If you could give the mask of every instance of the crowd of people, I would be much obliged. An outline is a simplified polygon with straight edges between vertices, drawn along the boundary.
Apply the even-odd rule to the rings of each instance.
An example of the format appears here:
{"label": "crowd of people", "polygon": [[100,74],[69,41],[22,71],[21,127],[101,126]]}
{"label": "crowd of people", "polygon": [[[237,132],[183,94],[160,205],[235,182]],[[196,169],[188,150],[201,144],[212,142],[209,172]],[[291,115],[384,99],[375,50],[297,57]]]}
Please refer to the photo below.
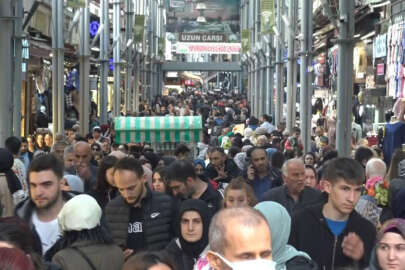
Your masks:
{"label": "crowd of people", "polygon": [[[257,118],[251,115],[246,97],[242,95],[229,96],[205,94],[184,93],[180,95],[158,96],[151,105],[141,103],[139,116],[175,116],[200,115],[203,122],[202,140],[196,144],[178,144],[172,152],[158,152],[151,144],[139,143],[120,144],[116,142],[113,122],[91,128],[91,134],[81,134],[75,124],[63,134],[40,133],[26,138],[8,137],[0,151],[0,269],[23,270],[59,269],[66,270],[149,270],[296,269],[360,269],[405,270],[405,149],[399,148],[393,152],[389,164],[385,163],[381,149],[370,147],[360,139],[353,145],[353,158],[339,157],[332,139],[334,135],[326,121],[320,121],[313,131],[311,152],[304,153],[300,137],[300,129],[296,126],[289,132],[285,130],[285,121],[275,126],[270,115],[265,114]],[[405,104],[399,119],[404,122]]]}

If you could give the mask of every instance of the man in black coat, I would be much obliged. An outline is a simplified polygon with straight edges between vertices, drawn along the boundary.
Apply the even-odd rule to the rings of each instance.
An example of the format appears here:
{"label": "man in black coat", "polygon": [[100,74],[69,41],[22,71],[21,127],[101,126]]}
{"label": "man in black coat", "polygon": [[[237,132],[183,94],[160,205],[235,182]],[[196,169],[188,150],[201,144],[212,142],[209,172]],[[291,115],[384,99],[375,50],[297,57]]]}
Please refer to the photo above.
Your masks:
{"label": "man in black coat", "polygon": [[235,163],[232,159],[228,159],[226,154],[224,152],[223,148],[217,147],[213,147],[208,150],[208,154],[210,161],[204,172],[204,176],[206,179],[213,180],[218,183],[228,183],[234,178],[238,177],[241,173],[239,169]]}
{"label": "man in black coat", "polygon": [[284,183],[284,185],[271,189],[265,192],[262,196],[262,201],[272,201],[276,202],[280,204],[286,208],[290,215],[297,209],[305,206],[303,205],[309,205],[321,201],[321,192],[305,185],[305,166],[302,159],[290,159],[285,162],[282,167],[282,171]]}
{"label": "man in black coat", "polygon": [[118,161],[114,168],[114,177],[115,183],[121,195],[109,202],[106,207],[105,213],[107,224],[112,234],[114,241],[124,249],[124,255],[127,259],[131,254],[144,250],[161,250],[171,241],[174,236],[174,219],[176,215],[176,210],[172,198],[165,194],[151,191],[147,185],[142,165],[133,158],[127,157]]}
{"label": "man in black coat", "polygon": [[368,266],[372,249],[375,243],[376,233],[375,227],[367,220],[359,215],[354,209],[361,195],[362,189],[362,185],[365,179],[365,173],[363,168],[359,162],[349,158],[338,158],[331,161],[325,170],[323,176],[325,183],[325,190],[329,195],[326,203],[320,203],[298,211],[293,215],[292,220],[290,240],[289,243],[299,250],[307,252],[313,260],[317,262],[319,269],[323,269],[327,270],[340,268],[353,269],[351,268],[362,269]]}

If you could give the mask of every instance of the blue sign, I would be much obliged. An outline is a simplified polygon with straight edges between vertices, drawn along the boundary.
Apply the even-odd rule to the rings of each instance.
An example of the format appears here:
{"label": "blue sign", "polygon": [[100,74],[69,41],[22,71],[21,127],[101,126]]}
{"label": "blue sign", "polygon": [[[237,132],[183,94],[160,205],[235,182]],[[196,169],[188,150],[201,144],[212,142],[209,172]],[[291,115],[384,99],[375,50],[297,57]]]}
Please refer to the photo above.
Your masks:
{"label": "blue sign", "polygon": [[99,26],[100,26],[98,21],[92,21],[91,20],[89,29],[91,37],[94,37],[96,35],[99,28]]}
{"label": "blue sign", "polygon": [[109,67],[112,72],[114,70],[113,59],[114,58],[110,58],[109,61]]}

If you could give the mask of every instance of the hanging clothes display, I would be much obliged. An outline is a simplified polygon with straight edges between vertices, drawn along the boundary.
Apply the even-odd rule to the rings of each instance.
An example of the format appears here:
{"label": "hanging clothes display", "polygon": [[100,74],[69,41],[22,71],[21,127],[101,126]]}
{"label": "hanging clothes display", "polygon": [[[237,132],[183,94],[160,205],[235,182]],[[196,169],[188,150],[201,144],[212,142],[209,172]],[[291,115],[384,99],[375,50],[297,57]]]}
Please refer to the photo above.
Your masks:
{"label": "hanging clothes display", "polygon": [[401,98],[405,96],[405,22],[394,24],[388,27],[387,41],[387,69],[386,73],[387,91],[388,95],[397,98]]}

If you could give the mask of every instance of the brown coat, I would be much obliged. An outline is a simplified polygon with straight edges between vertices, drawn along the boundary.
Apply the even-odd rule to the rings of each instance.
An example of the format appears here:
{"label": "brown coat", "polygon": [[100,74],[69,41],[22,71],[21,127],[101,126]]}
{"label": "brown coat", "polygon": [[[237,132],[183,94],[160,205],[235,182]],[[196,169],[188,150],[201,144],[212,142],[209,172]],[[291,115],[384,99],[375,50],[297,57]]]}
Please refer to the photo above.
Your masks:
{"label": "brown coat", "polygon": [[2,207],[2,209],[0,209],[1,217],[5,217],[14,216],[14,212],[15,206],[12,194],[10,192],[7,181],[6,176],[4,173],[0,173],[0,207]]}
{"label": "brown coat", "polygon": [[[123,265],[124,261],[123,251],[119,247],[114,245],[98,244],[93,243],[88,241],[80,241],[72,244],[72,246],[80,249],[90,260],[93,264],[97,270],[121,270]],[[90,270],[92,269],[85,259],[81,256],[79,252],[71,248],[66,248],[56,253],[52,260],[52,262],[60,266],[64,270]]]}

